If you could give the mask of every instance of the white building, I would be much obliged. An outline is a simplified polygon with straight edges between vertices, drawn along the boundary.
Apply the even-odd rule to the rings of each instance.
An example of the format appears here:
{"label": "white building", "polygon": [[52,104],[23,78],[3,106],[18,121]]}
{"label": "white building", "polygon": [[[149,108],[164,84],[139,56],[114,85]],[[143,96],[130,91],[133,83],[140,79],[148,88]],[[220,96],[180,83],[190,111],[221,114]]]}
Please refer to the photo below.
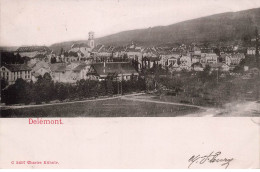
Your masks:
{"label": "white building", "polygon": [[20,78],[26,81],[31,81],[31,68],[24,64],[4,64],[0,69],[0,74],[1,78],[5,79],[8,83],[9,84],[14,84],[17,79]]}

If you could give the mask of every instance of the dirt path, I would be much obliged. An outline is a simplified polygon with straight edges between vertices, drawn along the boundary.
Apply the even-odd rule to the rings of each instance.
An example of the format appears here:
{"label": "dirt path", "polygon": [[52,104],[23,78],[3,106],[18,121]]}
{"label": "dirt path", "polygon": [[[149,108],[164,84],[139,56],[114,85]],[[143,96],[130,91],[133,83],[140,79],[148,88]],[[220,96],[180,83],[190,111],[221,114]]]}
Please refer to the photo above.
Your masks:
{"label": "dirt path", "polygon": [[157,103],[162,104],[174,105],[181,106],[193,107],[205,110],[211,109],[209,107],[205,107],[194,105],[185,104],[181,103],[167,102],[160,101],[154,100],[135,98],[131,96],[125,96],[121,97],[121,99],[126,100],[138,101],[143,102]]}

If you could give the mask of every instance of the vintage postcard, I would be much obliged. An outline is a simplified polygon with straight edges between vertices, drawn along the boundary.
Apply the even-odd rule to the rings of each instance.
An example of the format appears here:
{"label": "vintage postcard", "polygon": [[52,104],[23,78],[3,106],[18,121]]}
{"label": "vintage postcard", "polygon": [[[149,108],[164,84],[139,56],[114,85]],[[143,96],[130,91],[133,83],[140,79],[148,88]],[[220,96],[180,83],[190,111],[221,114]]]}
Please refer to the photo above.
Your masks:
{"label": "vintage postcard", "polygon": [[0,0],[0,54],[1,59],[0,74],[1,83],[0,126],[0,169],[25,168],[54,168],[58,169],[71,168],[125,169],[206,168],[217,169],[252,168],[260,168],[260,14],[260,0],[103,0]]}

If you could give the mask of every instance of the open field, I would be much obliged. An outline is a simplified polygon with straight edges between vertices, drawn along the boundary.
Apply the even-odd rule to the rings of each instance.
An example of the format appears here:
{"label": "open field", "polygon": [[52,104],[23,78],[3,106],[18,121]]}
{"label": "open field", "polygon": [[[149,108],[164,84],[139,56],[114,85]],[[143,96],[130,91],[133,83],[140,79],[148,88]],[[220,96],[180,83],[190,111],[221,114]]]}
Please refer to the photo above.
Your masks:
{"label": "open field", "polygon": [[130,95],[126,96],[114,97],[92,100],[88,100],[76,102],[67,102],[56,104],[47,104],[27,106],[12,106],[7,108],[1,107],[1,117],[5,117],[9,118],[16,117],[14,118],[33,117],[178,117],[182,116],[193,117],[199,117],[203,116],[214,117],[228,117],[242,116],[259,117],[260,115],[259,102],[241,102],[231,103],[226,105],[221,109],[198,106],[197,105],[185,104],[160,100],[157,96],[144,94],[139,95]]}
{"label": "open field", "polygon": [[182,116],[196,111],[197,112],[202,111],[195,107],[177,106],[173,105],[156,103],[148,102],[143,102],[131,100],[126,100],[119,98],[113,98],[115,99],[102,100],[83,102],[63,104],[52,105],[50,106],[28,107],[13,109],[1,109],[1,116],[4,117],[65,117],[169,117]]}

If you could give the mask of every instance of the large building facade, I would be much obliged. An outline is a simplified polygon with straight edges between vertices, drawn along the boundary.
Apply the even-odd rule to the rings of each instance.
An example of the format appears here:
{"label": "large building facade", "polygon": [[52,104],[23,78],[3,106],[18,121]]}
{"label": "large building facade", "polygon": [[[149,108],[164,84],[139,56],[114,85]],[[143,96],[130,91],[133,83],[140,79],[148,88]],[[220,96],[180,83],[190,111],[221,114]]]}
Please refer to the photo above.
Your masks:
{"label": "large building facade", "polygon": [[20,78],[26,81],[31,81],[31,68],[24,64],[4,64],[0,69],[0,73],[1,79],[5,79],[8,83],[10,86],[10,84],[14,84],[17,79]]}

